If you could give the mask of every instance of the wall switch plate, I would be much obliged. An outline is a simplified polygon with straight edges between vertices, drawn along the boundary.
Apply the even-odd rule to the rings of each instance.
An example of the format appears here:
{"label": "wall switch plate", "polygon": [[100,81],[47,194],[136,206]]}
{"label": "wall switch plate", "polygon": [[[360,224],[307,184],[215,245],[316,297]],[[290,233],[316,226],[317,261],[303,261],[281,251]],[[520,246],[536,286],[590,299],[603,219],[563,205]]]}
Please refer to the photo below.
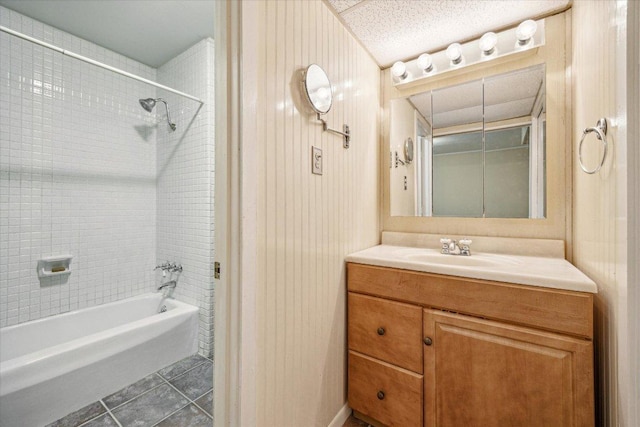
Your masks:
{"label": "wall switch plate", "polygon": [[312,172],[313,174],[322,175],[322,151],[320,148],[314,147],[312,145]]}

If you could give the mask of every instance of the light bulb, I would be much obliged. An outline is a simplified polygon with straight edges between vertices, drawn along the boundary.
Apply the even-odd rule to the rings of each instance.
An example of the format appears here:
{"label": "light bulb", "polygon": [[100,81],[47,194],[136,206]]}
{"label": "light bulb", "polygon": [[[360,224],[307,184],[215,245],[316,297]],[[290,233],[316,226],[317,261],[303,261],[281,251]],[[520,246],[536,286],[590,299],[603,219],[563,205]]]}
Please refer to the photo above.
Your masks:
{"label": "light bulb", "polygon": [[408,75],[405,62],[400,61],[396,61],[391,68],[391,72],[393,76],[400,80],[405,80],[408,76]]}
{"label": "light bulb", "polygon": [[429,73],[433,71],[434,71],[433,61],[431,55],[424,53],[419,56],[417,60],[417,64],[420,69],[425,73]]}
{"label": "light bulb", "polygon": [[321,87],[319,88],[318,88],[316,93],[318,98],[324,101],[326,101],[329,99],[330,93],[329,89],[328,89],[325,87]]}
{"label": "light bulb", "polygon": [[462,46],[458,43],[450,44],[446,50],[446,55],[450,60],[452,65],[461,65],[463,59],[462,50]]}
{"label": "light bulb", "polygon": [[498,37],[494,32],[488,32],[481,37],[479,41],[479,48],[481,49],[483,56],[490,56],[496,53],[496,48]]}
{"label": "light bulb", "polygon": [[517,37],[516,47],[527,47],[533,44],[533,37],[536,32],[537,28],[537,23],[532,20],[525,20],[517,27],[516,32],[516,39]]}

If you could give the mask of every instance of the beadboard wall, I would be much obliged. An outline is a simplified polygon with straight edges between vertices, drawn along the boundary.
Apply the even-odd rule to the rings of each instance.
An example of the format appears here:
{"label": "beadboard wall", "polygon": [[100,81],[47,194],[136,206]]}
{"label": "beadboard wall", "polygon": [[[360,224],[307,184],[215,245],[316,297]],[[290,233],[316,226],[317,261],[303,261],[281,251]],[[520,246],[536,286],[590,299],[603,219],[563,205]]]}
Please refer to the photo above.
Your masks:
{"label": "beadboard wall", "polygon": [[[594,337],[596,352],[596,425],[608,426],[631,425],[624,421],[621,411],[625,406],[623,391],[628,389],[629,374],[625,365],[627,340],[626,305],[627,283],[626,235],[627,227],[626,202],[626,141],[624,117],[625,89],[617,86],[624,83],[625,13],[618,9],[625,2],[605,1],[578,1],[573,3],[572,35],[573,43],[572,73],[573,79],[573,189],[573,263],[598,284],[598,293],[595,300]],[[584,173],[577,162],[578,146],[584,128],[594,126],[601,116],[609,120],[608,140],[610,149],[602,170],[591,176]],[[585,160],[591,168],[598,163],[598,142],[591,134],[585,144]],[[593,53],[598,51],[598,60],[593,60]]]}
{"label": "beadboard wall", "polygon": [[[379,68],[321,0],[307,1],[255,2],[258,9],[258,75],[257,172],[258,191],[257,214],[257,337],[257,419],[260,426],[327,426],[346,403],[346,276],[344,255],[379,243],[379,170],[378,118],[380,107]],[[312,114],[303,111],[295,96],[300,87],[298,71],[315,62],[325,69],[333,85],[334,104],[326,119],[331,127],[340,129],[347,123],[352,131],[351,147],[344,150],[342,137],[322,131],[322,127]],[[323,149],[323,176],[311,175],[311,146]]]}

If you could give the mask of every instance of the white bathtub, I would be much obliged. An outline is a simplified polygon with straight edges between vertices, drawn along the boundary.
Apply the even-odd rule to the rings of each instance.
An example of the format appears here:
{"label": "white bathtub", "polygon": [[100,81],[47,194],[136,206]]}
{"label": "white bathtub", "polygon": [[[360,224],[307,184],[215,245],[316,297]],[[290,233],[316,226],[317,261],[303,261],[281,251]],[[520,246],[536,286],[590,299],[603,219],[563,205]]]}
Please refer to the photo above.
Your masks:
{"label": "white bathtub", "polygon": [[[197,351],[198,325],[198,308],[169,298],[164,300],[160,294],[146,294],[124,300],[54,316],[0,329],[0,426],[41,427],[110,394],[148,375]],[[158,313],[159,308],[165,304],[167,312]]]}

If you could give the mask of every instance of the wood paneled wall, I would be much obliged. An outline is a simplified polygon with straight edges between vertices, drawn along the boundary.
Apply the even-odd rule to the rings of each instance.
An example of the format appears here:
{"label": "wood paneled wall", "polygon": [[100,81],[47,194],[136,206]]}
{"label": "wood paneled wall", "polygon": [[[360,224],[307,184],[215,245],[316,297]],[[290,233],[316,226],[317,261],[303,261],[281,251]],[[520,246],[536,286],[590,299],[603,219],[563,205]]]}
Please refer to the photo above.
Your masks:
{"label": "wood paneled wall", "polygon": [[[599,292],[595,300],[594,340],[596,348],[596,425],[609,426],[628,425],[621,410],[626,404],[622,399],[628,386],[629,376],[626,370],[627,325],[626,321],[627,265],[626,163],[625,104],[624,58],[626,41],[625,14],[619,8],[623,2],[607,0],[573,2],[572,36],[573,42],[572,74],[573,78],[573,183],[573,263],[597,283]],[[609,153],[602,170],[593,175],[588,175],[582,171],[578,163],[578,145],[584,128],[594,126],[601,116],[609,119]],[[585,156],[591,168],[598,163],[597,141],[591,134],[585,144]]]}
{"label": "wood paneled wall", "polygon": [[[258,66],[257,141],[257,278],[257,418],[259,426],[327,426],[346,402],[346,275],[344,255],[379,243],[379,153],[380,69],[321,0],[306,1],[269,1],[253,3],[258,9]],[[317,63],[326,70],[332,83],[334,100],[332,109],[325,118],[332,128],[339,129],[347,123],[352,131],[351,147],[344,150],[341,136],[324,132],[313,114],[304,111],[297,98],[300,88],[299,71],[312,63]],[[324,174],[320,176],[311,174],[311,146],[322,148]]]}

